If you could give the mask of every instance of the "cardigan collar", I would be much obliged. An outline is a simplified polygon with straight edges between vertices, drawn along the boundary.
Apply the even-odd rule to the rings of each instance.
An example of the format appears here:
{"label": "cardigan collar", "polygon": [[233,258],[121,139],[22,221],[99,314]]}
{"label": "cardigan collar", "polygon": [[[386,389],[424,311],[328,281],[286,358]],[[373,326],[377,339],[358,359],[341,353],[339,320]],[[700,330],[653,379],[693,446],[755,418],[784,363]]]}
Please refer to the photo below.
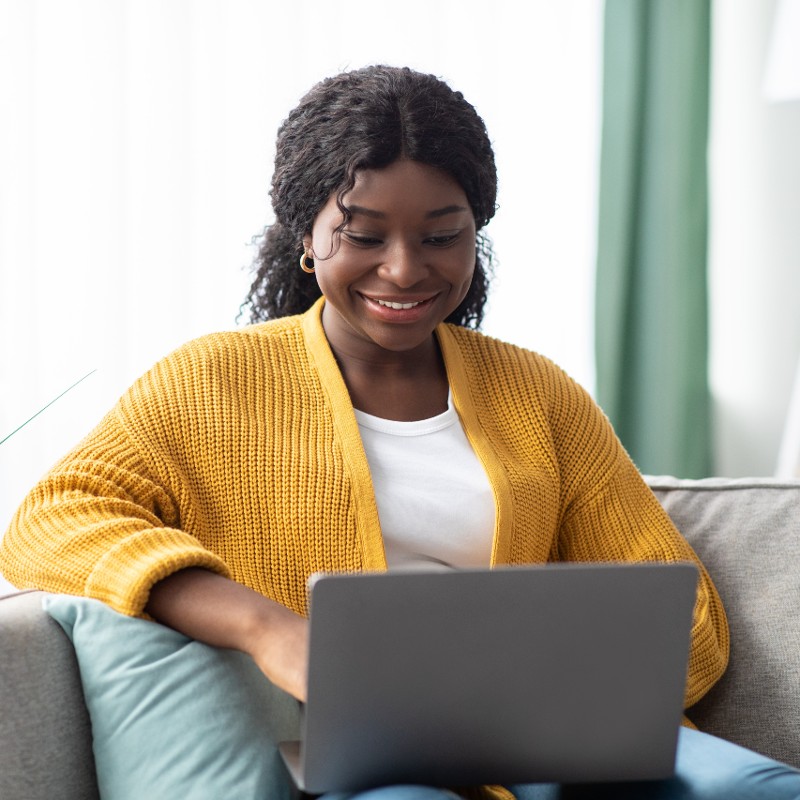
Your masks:
{"label": "cardigan collar", "polygon": [[[374,490],[368,463],[348,391],[323,329],[321,315],[325,300],[322,296],[302,317],[302,329],[309,358],[316,370],[331,411],[336,438],[341,443],[344,460],[353,491],[356,523],[366,570],[386,570],[387,566]],[[495,497],[495,521],[491,565],[507,563],[513,522],[510,482],[475,408],[467,366],[452,326],[442,322],[436,329],[455,406],[468,439],[487,473]]]}

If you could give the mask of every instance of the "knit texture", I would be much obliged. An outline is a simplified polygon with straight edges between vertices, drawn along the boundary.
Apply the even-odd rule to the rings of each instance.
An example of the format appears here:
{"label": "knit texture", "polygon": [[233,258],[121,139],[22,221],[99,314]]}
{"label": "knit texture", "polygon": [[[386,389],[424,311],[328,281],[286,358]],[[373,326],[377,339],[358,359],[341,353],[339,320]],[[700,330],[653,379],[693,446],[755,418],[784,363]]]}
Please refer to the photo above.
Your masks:
{"label": "knit texture", "polygon": [[[201,338],[175,351],[135,383],[93,432],[33,489],[15,516],[0,548],[0,570],[15,586],[94,597],[129,615],[142,615],[152,585],[177,570],[194,565],[217,571],[299,612],[307,613],[306,580],[316,571],[380,570],[386,567],[370,472],[347,391],[321,328],[321,300],[306,314]],[[582,388],[544,357],[459,327],[442,324],[437,330],[456,407],[470,441],[489,476],[497,501],[492,564],[558,561],[698,561],[641,478],[601,411]],[[720,677],[727,663],[728,637],[723,608],[703,567],[695,614],[686,701],[689,707]]]}

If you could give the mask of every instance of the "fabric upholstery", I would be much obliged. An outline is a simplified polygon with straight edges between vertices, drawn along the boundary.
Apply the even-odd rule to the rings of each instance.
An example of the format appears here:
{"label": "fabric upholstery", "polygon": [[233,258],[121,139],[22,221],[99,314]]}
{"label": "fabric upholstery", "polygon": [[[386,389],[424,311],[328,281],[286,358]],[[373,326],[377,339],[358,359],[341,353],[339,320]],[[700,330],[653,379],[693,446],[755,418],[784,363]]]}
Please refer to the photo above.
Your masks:
{"label": "fabric upholstery", "polygon": [[30,592],[0,598],[0,798],[11,800],[91,800],[98,798],[91,744],[90,723],[83,697],[75,654],[69,640],[54,621],[42,611],[42,592]]}
{"label": "fabric upholstery", "polygon": [[800,767],[800,482],[744,479],[736,480],[716,478],[693,481],[651,477],[647,480],[681,532],[687,538],[711,574],[727,612],[731,637],[730,666],[719,683],[688,714],[699,728]]}

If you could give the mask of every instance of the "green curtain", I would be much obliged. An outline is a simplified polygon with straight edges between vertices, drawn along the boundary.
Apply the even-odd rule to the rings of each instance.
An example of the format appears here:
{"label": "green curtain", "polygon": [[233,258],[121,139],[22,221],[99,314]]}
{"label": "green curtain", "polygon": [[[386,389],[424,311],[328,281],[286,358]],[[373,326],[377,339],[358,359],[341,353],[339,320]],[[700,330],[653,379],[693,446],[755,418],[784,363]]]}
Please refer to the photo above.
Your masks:
{"label": "green curtain", "polygon": [[710,0],[605,0],[603,108],[596,299],[597,398],[638,467],[645,473],[699,478],[711,473],[710,401],[708,384],[707,235],[707,150],[709,103]]}

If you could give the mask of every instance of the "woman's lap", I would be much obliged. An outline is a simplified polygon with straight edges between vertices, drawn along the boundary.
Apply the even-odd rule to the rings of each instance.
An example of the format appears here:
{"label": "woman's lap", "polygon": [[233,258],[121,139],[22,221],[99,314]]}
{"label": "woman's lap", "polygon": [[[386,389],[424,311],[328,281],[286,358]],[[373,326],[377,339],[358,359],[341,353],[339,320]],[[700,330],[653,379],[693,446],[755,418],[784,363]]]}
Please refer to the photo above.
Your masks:
{"label": "woman's lap", "polygon": [[[800,800],[800,772],[751,751],[710,735],[682,728],[679,742],[675,777],[665,781],[582,785],[537,784],[511,787],[518,800],[624,800]],[[412,786],[392,786],[354,794],[326,794],[321,800],[451,800],[456,796],[446,790]]]}
{"label": "woman's lap", "polygon": [[319,800],[460,800],[459,796],[446,790],[422,786],[403,785],[383,787],[358,793],[333,793],[322,796]]}
{"label": "woman's lap", "polygon": [[681,729],[677,756],[675,777],[664,781],[560,786],[551,784],[511,787],[518,800],[627,800],[800,800],[800,771],[716,737],[689,729]]}

